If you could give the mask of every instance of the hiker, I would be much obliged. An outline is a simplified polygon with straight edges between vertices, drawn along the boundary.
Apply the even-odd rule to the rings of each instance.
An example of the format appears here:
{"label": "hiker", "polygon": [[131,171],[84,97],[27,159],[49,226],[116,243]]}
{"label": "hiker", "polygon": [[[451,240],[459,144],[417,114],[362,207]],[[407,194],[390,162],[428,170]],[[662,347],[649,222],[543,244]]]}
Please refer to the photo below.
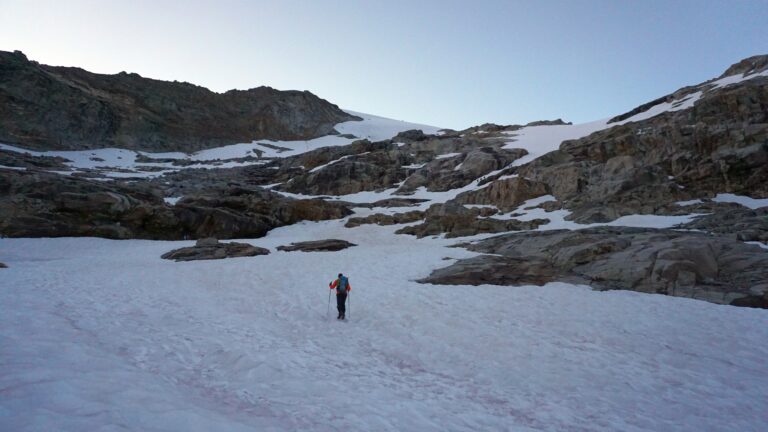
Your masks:
{"label": "hiker", "polygon": [[348,292],[351,291],[351,287],[349,283],[348,278],[341,273],[339,273],[338,278],[329,284],[329,289],[336,289],[337,303],[338,314],[337,319],[344,320],[345,318],[345,313],[346,309],[345,306]]}

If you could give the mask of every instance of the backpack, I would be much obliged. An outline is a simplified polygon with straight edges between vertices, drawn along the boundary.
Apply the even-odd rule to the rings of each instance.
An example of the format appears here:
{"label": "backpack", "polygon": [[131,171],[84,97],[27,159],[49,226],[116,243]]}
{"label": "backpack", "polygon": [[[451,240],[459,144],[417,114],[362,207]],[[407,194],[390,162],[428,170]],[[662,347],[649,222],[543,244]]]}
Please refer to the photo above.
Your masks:
{"label": "backpack", "polygon": [[337,294],[345,294],[346,296],[347,290],[347,285],[348,281],[346,277],[342,275],[342,277],[338,279],[338,283],[336,288]]}

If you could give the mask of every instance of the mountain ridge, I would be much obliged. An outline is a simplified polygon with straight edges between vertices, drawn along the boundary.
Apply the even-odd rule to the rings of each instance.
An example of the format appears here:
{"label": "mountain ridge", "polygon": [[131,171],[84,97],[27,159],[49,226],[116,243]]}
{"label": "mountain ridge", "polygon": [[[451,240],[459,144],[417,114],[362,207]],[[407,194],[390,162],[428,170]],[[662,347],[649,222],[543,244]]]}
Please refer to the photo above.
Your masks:
{"label": "mountain ridge", "polygon": [[149,79],[133,73],[95,74],[80,68],[49,66],[28,60],[22,52],[0,52],[0,142],[19,145],[34,150],[76,150],[111,147],[159,152],[178,151],[189,152],[260,139],[283,140],[309,139],[333,133],[333,126],[340,122],[360,119],[307,91],[280,91],[266,86],[218,93],[190,83]]}

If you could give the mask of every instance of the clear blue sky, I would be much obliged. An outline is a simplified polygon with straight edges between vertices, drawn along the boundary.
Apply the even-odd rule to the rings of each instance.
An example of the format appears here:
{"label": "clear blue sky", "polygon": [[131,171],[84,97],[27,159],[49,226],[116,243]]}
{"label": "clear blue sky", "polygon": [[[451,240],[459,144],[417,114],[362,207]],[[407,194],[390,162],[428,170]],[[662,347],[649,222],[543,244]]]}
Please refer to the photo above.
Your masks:
{"label": "clear blue sky", "polygon": [[517,123],[560,117],[578,123],[615,115],[681,87],[715,77],[736,61],[752,55],[768,53],[768,0],[753,1],[659,0],[609,1],[452,1],[400,0],[342,1],[321,0],[229,1],[64,1],[0,0],[0,50],[20,50],[41,63],[82,67],[99,73],[136,72],[146,77],[193,82],[216,91],[267,85],[280,89],[307,89],[347,109],[456,129],[486,122]]}

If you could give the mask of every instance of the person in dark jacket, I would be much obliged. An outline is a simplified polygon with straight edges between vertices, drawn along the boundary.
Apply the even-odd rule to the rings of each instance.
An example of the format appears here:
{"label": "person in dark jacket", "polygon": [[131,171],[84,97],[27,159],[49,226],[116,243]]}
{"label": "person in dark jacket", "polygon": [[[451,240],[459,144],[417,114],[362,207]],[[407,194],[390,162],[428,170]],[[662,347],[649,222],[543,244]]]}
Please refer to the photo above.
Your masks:
{"label": "person in dark jacket", "polygon": [[338,315],[337,319],[343,320],[345,319],[346,305],[347,294],[351,289],[348,278],[341,273],[339,273],[338,278],[329,284],[329,289],[336,289],[337,303]]}

